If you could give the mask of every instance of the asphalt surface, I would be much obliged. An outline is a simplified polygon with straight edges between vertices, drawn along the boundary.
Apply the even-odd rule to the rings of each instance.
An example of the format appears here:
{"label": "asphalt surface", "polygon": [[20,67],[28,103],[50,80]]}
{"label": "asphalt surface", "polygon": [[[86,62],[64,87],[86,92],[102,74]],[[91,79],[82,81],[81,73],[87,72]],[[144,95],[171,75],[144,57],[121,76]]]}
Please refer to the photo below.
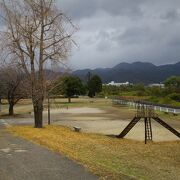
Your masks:
{"label": "asphalt surface", "polygon": [[15,137],[6,131],[5,126],[8,125],[5,120],[0,120],[0,180],[95,180],[99,178],[86,170],[84,167],[69,159],[60,154],[55,153],[48,150],[40,146],[24,140],[20,138]]}

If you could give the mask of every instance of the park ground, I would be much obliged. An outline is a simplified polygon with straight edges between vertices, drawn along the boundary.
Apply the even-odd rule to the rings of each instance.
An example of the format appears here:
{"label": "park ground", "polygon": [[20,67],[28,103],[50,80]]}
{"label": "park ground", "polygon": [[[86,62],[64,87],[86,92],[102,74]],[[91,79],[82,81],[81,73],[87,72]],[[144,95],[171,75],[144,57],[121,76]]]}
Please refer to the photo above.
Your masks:
{"label": "park ground", "polygon": [[[126,107],[114,106],[110,100],[100,99],[95,99],[91,100],[82,98],[84,99],[73,99],[72,104],[66,103],[66,99],[53,100],[51,105],[52,107],[51,119],[52,125],[47,127],[47,112],[44,113],[45,124],[43,129],[34,129],[32,126],[33,121],[31,112],[32,107],[29,101],[21,101],[17,106],[15,110],[16,116],[10,118],[2,114],[2,117],[8,124],[13,125],[7,130],[16,135],[22,137],[35,143],[47,147],[53,151],[61,153],[85,166],[91,171],[103,179],[180,179],[180,170],[180,142],[178,138],[156,123],[153,123],[153,136],[154,142],[149,142],[146,146],[143,141],[144,137],[144,129],[143,122],[139,122],[133,130],[127,135],[126,139],[119,139],[113,138],[107,135],[115,135],[121,132],[122,130],[135,115],[135,110]],[[159,116],[177,130],[180,131],[180,120],[179,116],[175,116],[168,114],[159,113]],[[82,133],[74,133],[72,126],[78,126],[82,128]],[[6,114],[5,105],[2,113]]]}

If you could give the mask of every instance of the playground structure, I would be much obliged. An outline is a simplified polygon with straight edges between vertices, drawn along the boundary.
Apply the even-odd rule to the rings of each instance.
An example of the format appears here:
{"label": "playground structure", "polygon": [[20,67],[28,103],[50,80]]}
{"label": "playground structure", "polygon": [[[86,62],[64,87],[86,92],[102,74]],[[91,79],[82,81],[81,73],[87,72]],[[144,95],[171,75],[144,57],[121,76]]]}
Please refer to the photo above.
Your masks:
{"label": "playground structure", "polygon": [[[151,141],[153,140],[152,125],[152,120],[156,121],[157,122],[179,138],[180,138],[180,133],[176,130],[170,126],[168,124],[158,117],[154,108],[152,105],[142,104],[142,102],[136,102],[136,107],[135,105],[136,111],[136,113],[133,119],[132,120],[122,132],[117,136],[115,137],[120,138],[124,138],[129,132],[139,121],[143,119],[144,123],[145,133],[145,143],[146,145],[147,141]],[[53,96],[49,96],[47,99],[46,104],[48,115],[48,124],[51,124],[51,119],[55,118],[54,113],[57,115],[56,113],[63,109],[68,109],[68,106],[61,103],[60,102],[60,98],[62,97]],[[78,126],[73,124],[72,126],[74,127]]]}
{"label": "playground structure", "polygon": [[154,120],[167,129],[179,138],[180,138],[180,133],[166,123],[161,119],[158,116],[155,112],[154,108],[152,106],[143,104],[141,103],[137,103],[136,106],[137,112],[134,118],[133,119],[126,127],[117,137],[118,138],[124,138],[135,125],[142,119],[144,119],[145,129],[145,143],[146,145],[147,141],[151,141],[153,140],[152,131],[152,122],[151,124],[152,119]]}

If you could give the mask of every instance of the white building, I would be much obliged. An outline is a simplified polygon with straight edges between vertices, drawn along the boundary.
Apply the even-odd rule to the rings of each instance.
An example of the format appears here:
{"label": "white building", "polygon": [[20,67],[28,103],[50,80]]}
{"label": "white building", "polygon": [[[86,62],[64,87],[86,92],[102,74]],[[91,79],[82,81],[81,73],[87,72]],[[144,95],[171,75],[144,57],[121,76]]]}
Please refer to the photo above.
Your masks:
{"label": "white building", "polygon": [[132,84],[128,82],[122,83],[116,83],[113,81],[112,81],[109,83],[105,85],[119,86],[128,86]]}
{"label": "white building", "polygon": [[150,87],[157,87],[164,88],[166,86],[162,83],[154,83],[152,84],[147,85]]}

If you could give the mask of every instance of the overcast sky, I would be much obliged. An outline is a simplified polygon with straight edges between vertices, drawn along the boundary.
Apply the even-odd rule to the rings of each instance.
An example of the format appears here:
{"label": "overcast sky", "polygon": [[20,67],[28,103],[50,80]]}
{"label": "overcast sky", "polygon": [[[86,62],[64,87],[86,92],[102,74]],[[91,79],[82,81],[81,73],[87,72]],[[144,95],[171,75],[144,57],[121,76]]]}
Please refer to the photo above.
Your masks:
{"label": "overcast sky", "polygon": [[75,39],[79,47],[80,48],[74,48],[70,62],[72,68],[75,69],[89,68],[106,67],[111,67],[121,62],[147,61],[156,64],[161,64],[172,63],[180,61],[180,0],[57,0],[59,7],[69,16],[70,16],[74,23],[78,25],[80,29],[76,34]]}
{"label": "overcast sky", "polygon": [[151,62],[157,65],[161,64],[174,63],[180,61],[180,0],[57,0],[59,8],[66,13],[79,28],[79,31],[75,34],[74,38],[79,47],[73,48],[72,56],[69,59],[69,66],[73,69],[93,68],[104,67],[111,67],[121,62],[127,62],[131,63],[136,61]]}

